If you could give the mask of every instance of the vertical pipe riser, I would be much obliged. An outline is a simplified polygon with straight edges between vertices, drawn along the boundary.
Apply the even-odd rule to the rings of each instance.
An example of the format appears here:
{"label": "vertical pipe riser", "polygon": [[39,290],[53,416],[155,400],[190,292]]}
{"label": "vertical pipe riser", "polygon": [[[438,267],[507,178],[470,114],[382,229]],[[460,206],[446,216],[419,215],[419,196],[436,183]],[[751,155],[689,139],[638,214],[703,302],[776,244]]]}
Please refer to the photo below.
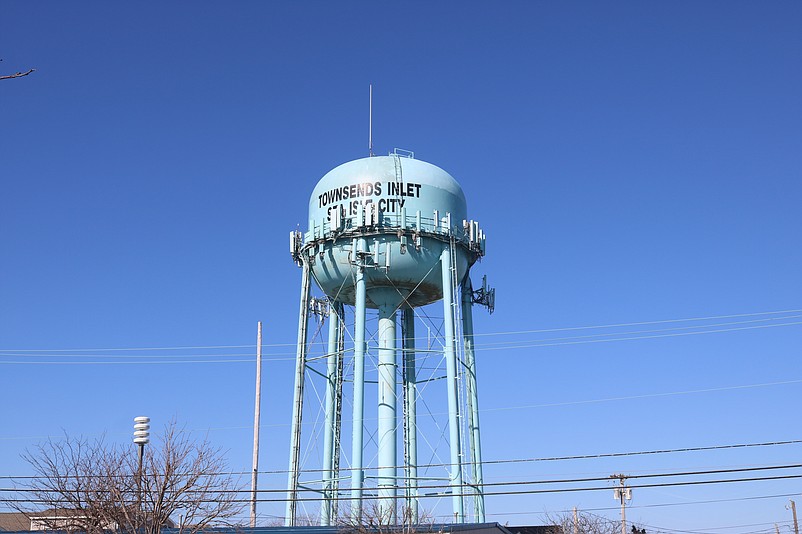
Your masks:
{"label": "vertical pipe riser", "polygon": [[392,524],[395,522],[396,474],[397,454],[396,417],[396,338],[395,307],[389,307],[380,309],[379,328],[378,397],[378,483],[379,511],[380,517],[385,518]]}
{"label": "vertical pipe riser", "polygon": [[363,456],[364,387],[365,333],[366,305],[366,289],[362,262],[360,253],[365,251],[365,240],[360,238],[357,242],[355,284],[354,366],[352,451],[351,508],[352,519],[357,522],[361,520],[362,514]]}
{"label": "vertical pipe riser", "polygon": [[405,362],[404,389],[405,415],[406,419],[405,426],[407,431],[404,437],[405,441],[406,473],[407,496],[405,513],[409,513],[409,519],[412,524],[418,524],[419,518],[417,492],[417,436],[416,413],[417,380],[415,346],[415,329],[414,325],[415,315],[413,309],[404,309],[402,317],[403,345]]}

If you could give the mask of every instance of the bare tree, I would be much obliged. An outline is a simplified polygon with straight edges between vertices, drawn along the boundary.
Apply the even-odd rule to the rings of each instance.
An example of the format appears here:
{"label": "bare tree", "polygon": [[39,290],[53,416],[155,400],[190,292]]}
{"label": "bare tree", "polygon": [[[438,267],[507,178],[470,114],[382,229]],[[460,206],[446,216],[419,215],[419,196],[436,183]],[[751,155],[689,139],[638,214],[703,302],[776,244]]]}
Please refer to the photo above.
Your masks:
{"label": "bare tree", "polygon": [[620,534],[620,522],[587,512],[579,511],[575,512],[545,513],[545,519],[548,524],[557,525],[562,529],[563,534]]}
{"label": "bare tree", "polygon": [[92,442],[82,438],[66,438],[60,441],[50,440],[23,455],[36,474],[28,483],[18,488],[20,497],[10,504],[45,528],[98,534],[102,532],[124,533],[159,534],[163,528],[177,526],[180,533],[193,534],[213,526],[226,525],[243,510],[244,503],[238,498],[239,482],[225,472],[226,465],[220,450],[212,447],[206,440],[195,440],[171,423],[166,426],[159,445],[145,448],[140,477],[138,453],[131,447],[123,448],[108,445],[102,438]]}
{"label": "bare tree", "polygon": [[414,523],[411,508],[404,506],[396,515],[392,509],[383,508],[377,501],[372,500],[363,503],[361,517],[357,518],[352,514],[347,512],[338,518],[339,531],[345,534],[415,534],[435,532],[434,523],[431,514],[425,511],[419,512],[418,520]]}

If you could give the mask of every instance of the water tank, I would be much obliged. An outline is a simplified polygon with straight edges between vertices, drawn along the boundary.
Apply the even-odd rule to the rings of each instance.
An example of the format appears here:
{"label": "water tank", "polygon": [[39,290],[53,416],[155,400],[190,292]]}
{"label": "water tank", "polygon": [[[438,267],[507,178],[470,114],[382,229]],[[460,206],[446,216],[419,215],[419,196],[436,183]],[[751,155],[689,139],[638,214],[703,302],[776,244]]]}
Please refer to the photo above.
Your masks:
{"label": "water tank", "polygon": [[419,307],[442,299],[442,276],[439,257],[446,244],[453,241],[453,260],[460,281],[474,261],[483,253],[484,241],[476,223],[468,221],[465,195],[456,180],[444,170],[427,162],[393,154],[355,160],[340,165],[323,176],[312,192],[309,204],[309,230],[295,248],[310,249],[312,276],[330,299],[354,305],[354,274],[358,264],[363,265],[367,289],[367,306],[373,308],[385,306]]}

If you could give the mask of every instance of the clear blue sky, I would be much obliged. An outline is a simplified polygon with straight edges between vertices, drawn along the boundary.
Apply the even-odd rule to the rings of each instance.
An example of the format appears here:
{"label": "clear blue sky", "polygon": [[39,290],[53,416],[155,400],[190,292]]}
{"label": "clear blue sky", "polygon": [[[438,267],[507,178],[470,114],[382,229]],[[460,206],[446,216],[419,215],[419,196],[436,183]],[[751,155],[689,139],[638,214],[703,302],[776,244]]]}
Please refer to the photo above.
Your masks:
{"label": "clear blue sky", "polygon": [[[401,147],[449,171],[465,189],[470,213],[488,232],[488,257],[473,271],[475,280],[485,273],[498,292],[496,314],[476,313],[478,355],[485,460],[532,458],[800,439],[802,388],[802,5],[798,2],[506,2],[502,3],[146,2],[132,6],[106,2],[4,1],[0,5],[0,74],[38,69],[28,77],[0,82],[0,393],[0,476],[28,473],[18,454],[48,436],[105,434],[113,441],[127,442],[134,415],[149,414],[158,428],[171,417],[226,449],[232,469],[249,470],[251,459],[255,326],[264,321],[266,351],[261,468],[286,470],[293,347],[295,332],[300,273],[287,254],[287,231],[306,224],[307,197],[320,177],[339,163],[367,155],[367,84],[375,84],[374,133],[377,154]],[[788,494],[802,494],[801,479],[636,490],[628,516],[651,531],[725,528],[713,532],[789,531]],[[487,481],[537,480],[799,463],[800,444],[608,459],[504,464],[486,468]],[[488,498],[488,519],[513,524],[538,523],[543,513],[578,506],[615,519],[618,513],[611,490]],[[503,333],[710,317],[705,320],[509,335]],[[259,507],[265,521],[284,510],[266,505]],[[276,489],[286,483],[280,475],[263,481]],[[166,348],[207,346],[239,348],[172,350]],[[800,474],[799,470],[769,471],[770,475]],[[152,351],[97,350],[147,347]]]}

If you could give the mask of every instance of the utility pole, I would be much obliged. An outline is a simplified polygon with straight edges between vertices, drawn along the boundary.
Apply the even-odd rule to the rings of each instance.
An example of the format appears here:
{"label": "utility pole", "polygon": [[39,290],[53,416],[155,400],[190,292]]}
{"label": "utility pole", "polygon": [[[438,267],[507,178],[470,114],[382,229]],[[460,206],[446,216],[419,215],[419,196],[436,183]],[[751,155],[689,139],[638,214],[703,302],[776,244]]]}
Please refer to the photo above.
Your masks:
{"label": "utility pole", "polygon": [[256,524],[257,486],[258,470],[259,437],[260,431],[260,408],[261,386],[262,348],[262,324],[260,320],[257,325],[257,351],[255,404],[254,427],[254,435],[251,492],[250,527],[254,528]]}
{"label": "utility pole", "polygon": [[626,501],[631,500],[631,489],[625,485],[626,476],[622,474],[615,474],[610,477],[612,479],[618,479],[619,483],[618,487],[614,488],[614,498],[620,501],[621,507],[621,534],[626,534],[626,516],[625,511],[626,505]]}
{"label": "utility pole", "polygon": [[795,503],[793,500],[789,500],[790,504],[789,506],[792,512],[793,519],[794,531],[795,534],[799,534],[799,531]]}
{"label": "utility pole", "polygon": [[578,534],[578,513],[577,508],[575,505],[573,508],[573,534]]}

